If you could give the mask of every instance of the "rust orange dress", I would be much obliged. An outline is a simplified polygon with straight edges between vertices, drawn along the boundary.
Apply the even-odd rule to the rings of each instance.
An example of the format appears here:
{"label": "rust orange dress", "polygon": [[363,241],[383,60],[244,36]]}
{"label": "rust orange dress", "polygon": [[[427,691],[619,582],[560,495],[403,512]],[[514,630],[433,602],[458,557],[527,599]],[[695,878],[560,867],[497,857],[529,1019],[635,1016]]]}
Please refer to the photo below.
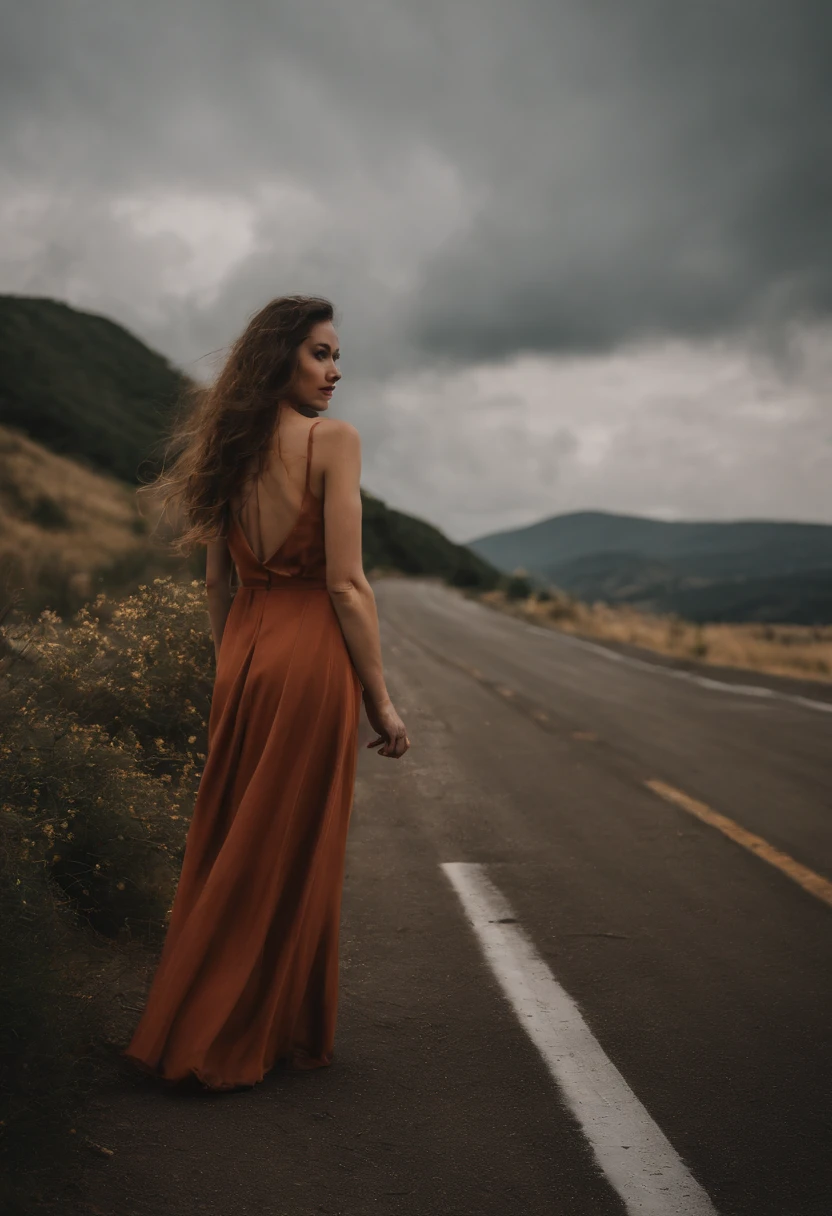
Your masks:
{"label": "rust orange dress", "polygon": [[240,580],[222,635],[208,726],[208,748],[187,838],[184,860],[162,952],[142,1018],[124,1055],[139,1067],[171,1082],[194,1076],[208,1089],[227,1089],[256,1084],[280,1058],[295,1068],[315,1068],[332,1063],[337,1001],[339,924],[347,831],[352,808],[362,690],[326,586],[323,503],[310,489],[312,442],[317,419],[309,430],[304,497],[296,523],[280,548],[263,563],[255,556],[237,514],[232,511],[227,540]]}

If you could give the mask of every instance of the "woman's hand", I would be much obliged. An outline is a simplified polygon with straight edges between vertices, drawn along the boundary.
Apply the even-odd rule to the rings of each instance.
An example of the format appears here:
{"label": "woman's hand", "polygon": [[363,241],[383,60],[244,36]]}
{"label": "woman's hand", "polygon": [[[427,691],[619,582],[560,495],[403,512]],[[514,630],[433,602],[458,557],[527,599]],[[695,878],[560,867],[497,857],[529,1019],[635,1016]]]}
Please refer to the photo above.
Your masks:
{"label": "woman's hand", "polygon": [[365,745],[374,748],[380,746],[378,754],[398,759],[408,750],[410,743],[404,724],[389,699],[381,704],[376,704],[365,692],[362,697],[369,723],[378,736]]}

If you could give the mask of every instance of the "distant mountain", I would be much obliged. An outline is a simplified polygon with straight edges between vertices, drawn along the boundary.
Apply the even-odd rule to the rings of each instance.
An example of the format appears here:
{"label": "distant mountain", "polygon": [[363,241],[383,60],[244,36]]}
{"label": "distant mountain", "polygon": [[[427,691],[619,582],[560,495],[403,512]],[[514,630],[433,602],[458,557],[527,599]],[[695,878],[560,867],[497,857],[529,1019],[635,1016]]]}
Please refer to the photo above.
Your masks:
{"label": "distant mountain", "polygon": [[582,512],[553,517],[525,528],[494,534],[469,542],[469,547],[508,574],[520,566],[539,584],[556,586],[582,600],[630,604],[650,611],[673,612],[696,621],[737,621],[760,620],[808,624],[832,622],[832,526],[768,521],[712,522],[669,522],[603,512]]}
{"label": "distant mountain", "polygon": [[[65,585],[95,584],[100,566],[130,565],[146,530],[135,509],[135,485],[151,475],[173,410],[187,381],[182,373],[116,323],[48,299],[0,296],[0,581],[26,588],[29,604],[54,606],[61,611],[73,601]],[[449,540],[440,530],[415,517],[394,510],[362,488],[364,567],[440,578],[462,587],[492,588],[501,582],[500,573],[488,560]]]}
{"label": "distant mountain", "polygon": [[121,326],[101,316],[83,312],[53,299],[0,295],[0,424],[15,427],[56,453],[77,458],[89,466],[134,484],[139,480],[139,466],[146,460],[142,475],[149,473],[158,454],[154,450],[187,381],[183,374]]}

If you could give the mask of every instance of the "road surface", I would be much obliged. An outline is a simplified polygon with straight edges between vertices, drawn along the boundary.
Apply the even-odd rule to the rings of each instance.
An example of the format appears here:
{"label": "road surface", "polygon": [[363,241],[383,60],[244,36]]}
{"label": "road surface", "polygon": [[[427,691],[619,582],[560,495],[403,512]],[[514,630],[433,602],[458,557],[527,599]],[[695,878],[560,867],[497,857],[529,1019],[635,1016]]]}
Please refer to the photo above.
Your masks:
{"label": "road surface", "polygon": [[398,763],[362,749],[348,848],[342,916],[339,1015],[334,1067],[310,1075],[275,1071],[250,1092],[173,1098],[144,1080],[117,1082],[97,1099],[91,1131],[114,1155],[92,1161],[85,1185],[89,1209],[112,1216],[370,1216],[615,1216],[624,1212],[677,1216],[829,1216],[832,1211],[832,979],[832,689],[747,675],[691,675],[528,625],[434,583],[392,579],[376,583],[388,687],[409,731],[412,748]]}

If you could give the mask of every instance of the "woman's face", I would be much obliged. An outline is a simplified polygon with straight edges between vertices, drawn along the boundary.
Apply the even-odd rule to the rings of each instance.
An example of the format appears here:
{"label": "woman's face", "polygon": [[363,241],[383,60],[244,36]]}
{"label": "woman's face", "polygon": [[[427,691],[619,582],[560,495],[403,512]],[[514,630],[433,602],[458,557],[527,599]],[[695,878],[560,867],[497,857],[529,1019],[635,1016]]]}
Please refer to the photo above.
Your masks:
{"label": "woman's face", "polygon": [[335,385],[341,376],[336,363],[340,356],[337,334],[331,322],[319,322],[311,329],[309,334],[298,349],[298,364],[287,395],[289,399],[295,406],[302,405],[322,411],[327,409]]}

